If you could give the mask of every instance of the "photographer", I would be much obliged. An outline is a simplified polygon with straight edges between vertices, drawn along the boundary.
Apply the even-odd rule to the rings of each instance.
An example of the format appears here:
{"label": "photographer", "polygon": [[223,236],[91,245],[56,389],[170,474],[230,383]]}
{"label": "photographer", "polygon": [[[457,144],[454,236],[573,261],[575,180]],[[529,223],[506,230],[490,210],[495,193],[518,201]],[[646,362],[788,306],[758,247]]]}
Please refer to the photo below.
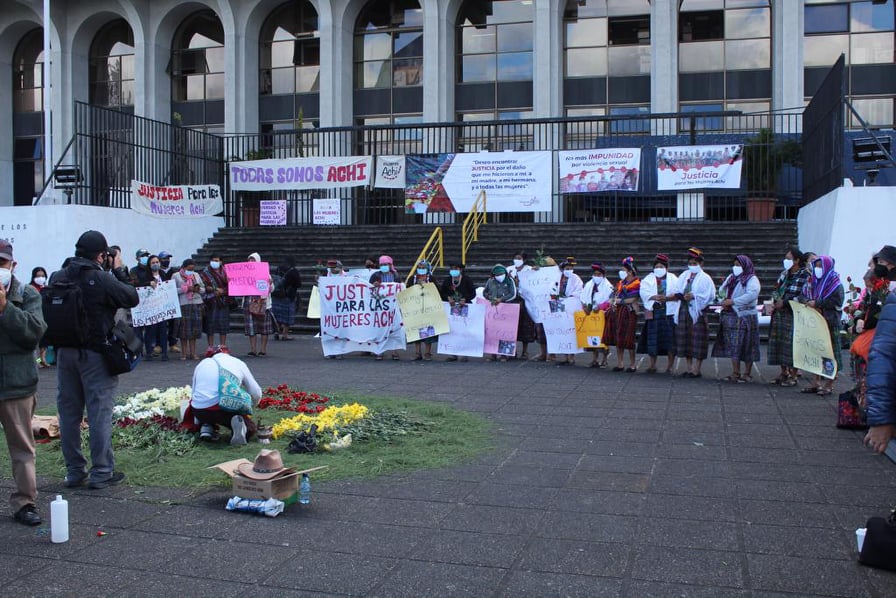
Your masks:
{"label": "photographer", "polygon": [[[58,390],[57,401],[62,451],[67,469],[64,484],[68,488],[80,486],[89,479],[89,489],[100,489],[120,483],[125,474],[114,470],[114,458],[111,441],[112,411],[118,380],[117,376],[110,374],[101,350],[113,326],[116,309],[135,307],[139,303],[136,289],[131,285],[128,271],[122,264],[120,254],[110,249],[104,236],[99,231],[87,231],[77,240],[74,257],[69,259],[67,268],[53,273],[48,285],[67,280],[80,286],[86,321],[86,343],[62,345],[57,352],[58,374]],[[81,424],[86,407],[89,424],[89,440],[92,466],[87,474],[85,459],[81,450]]]}

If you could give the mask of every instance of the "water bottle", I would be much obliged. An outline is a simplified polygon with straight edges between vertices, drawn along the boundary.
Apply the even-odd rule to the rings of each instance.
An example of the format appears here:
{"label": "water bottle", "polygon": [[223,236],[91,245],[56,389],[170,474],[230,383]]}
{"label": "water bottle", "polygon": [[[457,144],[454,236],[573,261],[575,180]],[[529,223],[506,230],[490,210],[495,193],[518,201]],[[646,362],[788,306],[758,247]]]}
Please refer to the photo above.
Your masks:
{"label": "water bottle", "polygon": [[54,543],[63,543],[69,541],[69,526],[68,503],[61,495],[57,495],[56,499],[51,502],[51,541]]}
{"label": "water bottle", "polygon": [[311,484],[309,475],[307,473],[303,473],[301,481],[299,491],[299,503],[305,505],[309,504],[311,499]]}

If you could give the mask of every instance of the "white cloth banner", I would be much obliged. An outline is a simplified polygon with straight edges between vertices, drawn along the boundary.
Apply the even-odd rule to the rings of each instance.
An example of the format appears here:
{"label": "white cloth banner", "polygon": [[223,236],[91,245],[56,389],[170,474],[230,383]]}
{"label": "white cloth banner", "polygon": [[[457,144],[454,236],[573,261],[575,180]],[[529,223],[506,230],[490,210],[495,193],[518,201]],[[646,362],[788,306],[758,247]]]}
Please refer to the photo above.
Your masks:
{"label": "white cloth banner", "polygon": [[743,162],[742,155],[743,145],[722,145],[720,146],[684,146],[658,147],[656,160],[658,190],[680,190],[710,188],[729,188],[736,189],[740,187]]}
{"label": "white cloth banner", "polygon": [[404,189],[406,184],[406,167],[404,155],[384,155],[376,157],[376,168],[375,187],[380,188],[393,188]]}
{"label": "white cloth banner", "polygon": [[321,277],[318,281],[320,296],[320,335],[324,355],[335,355],[358,351],[367,351],[379,354],[389,350],[403,350],[406,346],[406,337],[396,297],[403,287],[402,283],[384,283],[377,289],[365,281],[352,277]]}
{"label": "white cloth banner", "polygon": [[449,321],[449,333],[438,335],[438,354],[472,357],[482,357],[484,344],[485,306],[478,304],[468,304],[462,307],[458,304],[453,308],[445,301],[443,305]]}
{"label": "white cloth banner", "polygon": [[301,190],[343,188],[369,185],[371,181],[372,156],[346,156],[344,157],[317,157],[282,159],[270,159],[241,162],[231,162],[229,176],[232,190],[264,191],[275,190]]}
{"label": "white cloth banner", "polygon": [[456,212],[468,213],[481,190],[487,192],[487,212],[531,212],[550,211],[552,207],[552,152],[544,151],[533,152],[461,153],[456,154],[441,182]]}
{"label": "white cloth banner", "polygon": [[313,220],[312,221],[314,225],[339,225],[341,221],[340,204],[340,199],[331,198],[331,199],[312,199]]}
{"label": "white cloth banner", "polygon": [[131,309],[133,327],[149,326],[164,321],[181,317],[181,313],[176,286],[174,282],[170,280],[158,284],[155,288],[149,286],[136,288],[140,303]]}
{"label": "white cloth banner", "polygon": [[609,149],[588,149],[558,152],[559,178],[559,192],[564,193],[589,193],[613,191],[638,191],[641,156],[641,148],[611,148]]}
{"label": "white cloth banner", "polygon": [[579,298],[565,298],[549,301],[549,311],[544,317],[543,322],[547,344],[548,353],[563,354],[573,354],[582,352],[577,343],[575,318],[574,313],[583,309]]}
{"label": "white cloth banner", "polygon": [[287,204],[286,200],[263,200],[259,202],[260,206],[260,218],[259,222],[260,226],[285,226],[287,223]]}
{"label": "white cloth banner", "polygon": [[155,186],[139,181],[133,180],[131,186],[131,208],[136,212],[162,218],[200,218],[213,216],[223,211],[223,201],[218,185],[166,186]]}
{"label": "white cloth banner", "polygon": [[531,318],[537,323],[541,323],[544,317],[549,311],[549,301],[552,294],[558,286],[561,276],[558,266],[549,266],[536,269],[523,270],[519,275],[519,291],[525,302],[526,308]]}

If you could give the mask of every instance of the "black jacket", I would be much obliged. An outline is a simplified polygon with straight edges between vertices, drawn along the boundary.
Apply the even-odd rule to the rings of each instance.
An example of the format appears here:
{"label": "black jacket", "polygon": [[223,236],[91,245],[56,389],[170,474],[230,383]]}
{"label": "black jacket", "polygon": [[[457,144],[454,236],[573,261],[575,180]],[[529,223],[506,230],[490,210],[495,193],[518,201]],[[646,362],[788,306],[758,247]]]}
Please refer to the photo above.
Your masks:
{"label": "black jacket", "polygon": [[100,350],[113,326],[116,309],[135,307],[139,301],[136,289],[132,284],[128,271],[124,267],[108,272],[103,271],[97,263],[80,257],[72,257],[67,268],[53,273],[48,284],[53,284],[58,277],[63,276],[80,282],[87,319],[89,339],[86,348],[96,351]]}
{"label": "black jacket", "polygon": [[149,286],[154,279],[152,271],[148,266],[138,266],[133,267],[129,272],[130,282],[136,287],[140,287]]}
{"label": "black jacket", "polygon": [[460,284],[455,288],[452,277],[448,276],[443,281],[440,288],[440,294],[443,301],[447,301],[456,294],[463,298],[467,303],[471,303],[475,299],[476,291],[472,279],[462,273]]}

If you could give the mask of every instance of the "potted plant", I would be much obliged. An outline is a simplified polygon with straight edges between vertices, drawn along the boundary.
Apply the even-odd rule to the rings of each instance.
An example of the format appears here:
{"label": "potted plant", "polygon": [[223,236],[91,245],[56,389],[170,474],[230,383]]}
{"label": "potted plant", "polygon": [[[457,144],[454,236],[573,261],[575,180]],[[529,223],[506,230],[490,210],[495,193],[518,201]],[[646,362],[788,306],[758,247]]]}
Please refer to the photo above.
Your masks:
{"label": "potted plant", "polygon": [[801,164],[802,150],[801,145],[793,139],[776,139],[775,134],[771,129],[762,128],[756,136],[745,140],[743,172],[747,186],[747,205],[748,221],[767,221],[773,218],[777,201],[777,188],[780,172],[785,164],[797,166]]}

